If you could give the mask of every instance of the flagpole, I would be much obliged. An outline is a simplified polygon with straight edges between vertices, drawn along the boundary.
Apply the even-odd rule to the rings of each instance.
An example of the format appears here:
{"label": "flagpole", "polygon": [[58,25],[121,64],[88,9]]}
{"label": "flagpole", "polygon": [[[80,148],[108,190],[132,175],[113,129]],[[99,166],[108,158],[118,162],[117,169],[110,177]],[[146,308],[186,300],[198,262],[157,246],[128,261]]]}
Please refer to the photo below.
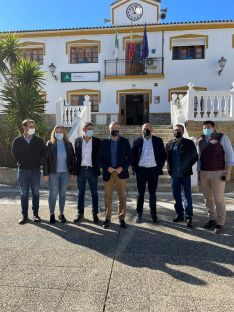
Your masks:
{"label": "flagpole", "polygon": [[118,35],[117,25],[115,25],[116,32],[115,37],[115,67],[116,75],[117,77],[118,67],[118,59],[117,50],[118,52],[119,55],[119,46]]}

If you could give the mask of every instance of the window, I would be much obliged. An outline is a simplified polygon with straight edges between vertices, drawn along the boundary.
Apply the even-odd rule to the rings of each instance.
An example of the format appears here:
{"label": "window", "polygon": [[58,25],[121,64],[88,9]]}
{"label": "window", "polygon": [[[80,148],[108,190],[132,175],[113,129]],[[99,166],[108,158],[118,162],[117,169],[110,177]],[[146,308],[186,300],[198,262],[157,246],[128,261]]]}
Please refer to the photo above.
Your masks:
{"label": "window", "polygon": [[75,47],[71,47],[70,50],[70,62],[71,64],[84,63],[98,63],[98,46],[79,46]]}
{"label": "window", "polygon": [[41,66],[43,63],[43,48],[26,48],[28,49],[23,49],[21,50],[21,54],[22,58],[31,60],[32,61],[37,61]]}
{"label": "window", "polygon": [[[70,97],[70,102],[72,106],[82,106],[85,99],[85,95],[88,95],[86,94],[71,94]],[[87,94],[90,96],[91,106],[91,111],[94,112],[98,112],[99,110],[99,95],[97,94]]]}
{"label": "window", "polygon": [[205,49],[204,45],[201,45],[197,46],[179,46],[173,47],[173,60],[177,60],[194,59],[204,59],[204,54]]}

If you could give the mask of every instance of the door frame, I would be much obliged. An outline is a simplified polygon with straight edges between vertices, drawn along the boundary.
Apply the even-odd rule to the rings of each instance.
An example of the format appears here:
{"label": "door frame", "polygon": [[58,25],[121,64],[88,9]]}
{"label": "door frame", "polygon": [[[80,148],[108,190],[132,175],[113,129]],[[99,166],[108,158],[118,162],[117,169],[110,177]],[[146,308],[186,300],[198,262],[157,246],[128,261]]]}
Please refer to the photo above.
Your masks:
{"label": "door frame", "polygon": [[[152,104],[152,89],[127,89],[125,90],[118,90],[116,96],[116,101],[118,106],[119,104],[119,124],[122,125],[126,125],[126,95],[137,95],[142,94],[140,95],[148,96],[148,117],[149,119],[150,104]],[[123,102],[120,101],[124,100],[123,101]]]}

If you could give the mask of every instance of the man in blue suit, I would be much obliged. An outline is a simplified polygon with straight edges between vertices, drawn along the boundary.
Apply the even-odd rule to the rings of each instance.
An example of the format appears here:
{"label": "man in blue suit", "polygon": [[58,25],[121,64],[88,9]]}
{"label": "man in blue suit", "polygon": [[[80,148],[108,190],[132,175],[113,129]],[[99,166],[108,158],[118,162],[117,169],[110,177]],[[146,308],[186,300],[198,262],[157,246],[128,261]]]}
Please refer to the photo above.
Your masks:
{"label": "man in blue suit", "polygon": [[119,135],[120,127],[118,123],[112,122],[109,126],[110,136],[108,139],[104,139],[101,144],[100,161],[101,168],[103,169],[103,174],[105,197],[105,202],[106,218],[103,227],[108,228],[111,222],[112,208],[112,195],[115,184],[116,186],[119,199],[119,218],[121,227],[126,228],[125,218],[126,204],[126,188],[127,178],[129,177],[128,168],[131,164],[132,160],[132,154],[130,145],[128,140]]}
{"label": "man in blue suit", "polygon": [[155,223],[158,221],[157,216],[156,204],[157,198],[156,193],[158,182],[158,177],[163,174],[163,167],[165,163],[166,158],[166,154],[163,142],[161,138],[152,135],[153,129],[152,124],[147,123],[142,126],[142,136],[134,140],[132,149],[133,159],[132,166],[133,170],[136,174],[137,186],[138,191],[137,204],[137,210],[136,223],[141,223],[142,221],[144,198],[146,183],[148,183],[149,199],[149,203],[151,215],[153,222]]}

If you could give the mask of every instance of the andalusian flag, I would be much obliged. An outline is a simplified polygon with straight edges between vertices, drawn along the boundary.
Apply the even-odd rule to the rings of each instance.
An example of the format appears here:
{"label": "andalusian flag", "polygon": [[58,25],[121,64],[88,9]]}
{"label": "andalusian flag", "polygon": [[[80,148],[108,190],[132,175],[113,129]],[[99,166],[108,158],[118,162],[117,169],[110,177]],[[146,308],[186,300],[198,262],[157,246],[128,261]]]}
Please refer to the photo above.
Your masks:
{"label": "andalusian flag", "polygon": [[133,34],[131,30],[130,37],[130,42],[128,54],[128,60],[129,64],[132,64],[133,62],[134,52],[135,48],[133,40]]}
{"label": "andalusian flag", "polygon": [[118,33],[116,29],[115,42],[115,48],[114,52],[115,56],[115,59],[118,59],[119,57],[119,44]]}

